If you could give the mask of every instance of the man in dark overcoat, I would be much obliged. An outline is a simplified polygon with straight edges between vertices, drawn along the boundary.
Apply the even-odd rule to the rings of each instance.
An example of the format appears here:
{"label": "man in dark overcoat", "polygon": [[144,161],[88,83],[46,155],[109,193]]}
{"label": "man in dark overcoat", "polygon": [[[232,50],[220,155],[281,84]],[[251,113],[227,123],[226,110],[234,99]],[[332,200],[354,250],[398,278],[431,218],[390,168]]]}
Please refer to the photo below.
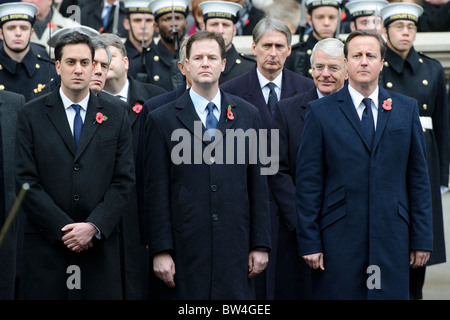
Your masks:
{"label": "man in dark overcoat", "polygon": [[[221,89],[226,92],[240,97],[257,107],[261,118],[262,128],[270,130],[274,111],[271,107],[271,90],[268,85],[274,84],[273,94],[276,101],[302,94],[315,86],[313,80],[291,71],[284,67],[285,62],[291,51],[291,32],[285,23],[266,16],[254,28],[252,49],[257,61],[256,68],[221,85]],[[276,253],[276,243],[279,217],[278,219],[277,207],[270,192],[270,203],[272,226],[272,242],[271,261],[265,272],[256,279],[257,293],[258,299],[274,299],[274,285]]]}
{"label": "man in dark overcoat", "polygon": [[103,102],[88,89],[93,70],[94,48],[88,36],[75,31],[62,37],[55,48],[56,67],[61,79],[61,86],[57,90],[33,100],[20,109],[18,115],[15,160],[16,191],[26,182],[31,186],[22,204],[26,217],[24,232],[23,266],[19,295],[20,299],[122,299],[123,288],[120,273],[119,223],[122,214],[126,215],[135,181],[131,134],[129,118],[124,108]]}
{"label": "man in dark overcoat", "polygon": [[[14,168],[14,151],[16,132],[16,128],[17,110],[25,104],[25,97],[16,93],[5,91],[0,91],[0,158],[1,162],[0,181],[1,185],[0,194],[0,228],[2,228],[6,222],[16,199],[15,189]],[[9,227],[5,232],[3,240],[0,244],[0,300],[10,300],[14,298],[15,291],[16,271],[16,264],[18,252],[19,217],[16,211],[16,215]]]}
{"label": "man in dark overcoat", "polygon": [[344,85],[347,75],[344,63],[343,43],[339,40],[334,38],[327,38],[320,41],[315,45],[311,57],[312,77],[316,86],[302,95],[280,100],[277,105],[272,124],[272,130],[279,130],[279,164],[277,173],[268,177],[269,186],[278,208],[280,222],[278,231],[275,288],[275,299],[282,300],[310,299],[310,269],[298,255],[297,238],[296,234],[297,218],[295,207],[295,181],[297,156],[303,129],[307,103],[340,90]]}
{"label": "man in dark overcoat", "polygon": [[[260,121],[257,109],[243,100],[227,94],[218,88],[218,80],[225,64],[225,47],[223,39],[219,34],[205,31],[198,31],[189,37],[186,47],[186,66],[192,78],[192,87],[178,99],[149,113],[145,149],[145,181],[146,207],[150,232],[150,252],[153,257],[153,268],[161,283],[161,298],[166,299],[255,299],[255,293],[252,278],[266,268],[270,246],[270,225],[266,179],[261,174],[262,166],[259,160],[249,158],[259,147],[249,140],[245,148],[238,151],[234,142],[227,137],[254,131],[254,137],[259,137]],[[185,149],[179,150],[180,143],[184,144]]]}
{"label": "man in dark overcoat", "polygon": [[379,74],[383,67],[383,59],[386,49],[384,38],[373,30],[356,30],[348,36],[344,49],[348,74],[348,84],[340,91],[309,103],[307,107],[303,132],[298,154],[296,174],[296,207],[298,218],[297,231],[299,254],[312,269],[312,298],[317,299],[409,299],[409,269],[422,266],[428,261],[433,244],[431,197],[426,158],[426,148],[416,100],[378,86]]}

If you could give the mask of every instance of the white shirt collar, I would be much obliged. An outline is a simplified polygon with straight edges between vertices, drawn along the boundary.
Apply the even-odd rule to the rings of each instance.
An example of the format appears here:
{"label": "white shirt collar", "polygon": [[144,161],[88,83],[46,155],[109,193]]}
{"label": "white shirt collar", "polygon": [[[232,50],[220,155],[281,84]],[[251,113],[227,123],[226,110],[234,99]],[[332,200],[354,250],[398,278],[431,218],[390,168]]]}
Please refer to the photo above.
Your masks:
{"label": "white shirt collar", "polygon": [[[76,104],[73,102],[64,94],[64,93],[61,87],[60,86],[59,92],[65,109],[68,109],[72,104]],[[90,96],[90,92],[89,90],[87,96],[80,101],[81,102],[76,103],[77,104],[80,105],[83,110],[86,111],[87,109],[88,104]]]}
{"label": "white shirt collar", "polygon": [[279,72],[281,73],[272,81],[271,81],[266,78],[260,73],[258,69],[256,69],[257,73],[257,75],[261,88],[263,88],[268,84],[266,83],[273,82],[281,91],[282,80],[282,76],[283,72]]}
{"label": "white shirt collar", "polygon": [[[205,109],[207,105],[210,101],[209,101],[194,91],[195,90],[191,87],[189,91],[189,93],[197,113],[202,114],[207,111]],[[220,116],[221,98],[220,88],[217,93],[211,102],[212,102],[216,105],[218,112]]]}
{"label": "white shirt collar", "polygon": [[[360,106],[362,102],[365,97],[360,93],[353,88],[349,83],[348,85],[348,89],[354,105],[357,110]],[[378,108],[378,99],[379,87],[377,86],[375,90],[371,93],[369,97],[373,102],[373,107],[374,105],[377,110]]]}

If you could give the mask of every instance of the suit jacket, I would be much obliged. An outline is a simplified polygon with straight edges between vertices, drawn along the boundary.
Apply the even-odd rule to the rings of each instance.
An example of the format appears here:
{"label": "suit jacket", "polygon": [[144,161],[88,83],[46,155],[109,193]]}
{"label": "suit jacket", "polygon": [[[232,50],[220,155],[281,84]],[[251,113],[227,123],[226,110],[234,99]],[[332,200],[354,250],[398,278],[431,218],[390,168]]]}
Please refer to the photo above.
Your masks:
{"label": "suit jacket", "polygon": [[[17,110],[26,103],[23,96],[18,94],[6,91],[0,91],[0,122],[1,128],[2,150],[1,149],[3,164],[3,184],[4,194],[0,195],[4,201],[4,211],[5,215],[0,221],[0,228],[2,227],[16,200],[15,190],[14,169],[14,151],[15,145]],[[17,248],[18,242],[19,218],[20,214],[18,213],[13,221],[0,246],[0,300],[10,300],[14,298],[14,286],[16,278],[16,263],[17,255],[21,252]]]}
{"label": "suit jacket", "polygon": [[[126,110],[104,102],[91,93],[79,144],[76,148],[59,92],[57,90],[33,100],[20,109],[18,115],[15,159],[16,163],[16,191],[24,183],[28,183],[30,188],[22,204],[26,214],[24,246],[24,271],[21,280],[20,296],[24,298],[55,299],[122,299],[118,226],[122,214],[128,214],[129,201],[135,181],[130,124]],[[91,222],[101,231],[101,240],[94,239],[93,247],[80,253],[75,253],[66,248],[60,240],[63,234],[61,228],[65,225],[74,222]],[[66,284],[67,276],[66,269],[71,265],[77,265],[81,271],[81,290],[68,290]],[[97,124],[95,115],[100,112],[109,118],[105,121]]]}
{"label": "suit jacket", "polygon": [[297,223],[297,217],[295,209],[295,180],[297,156],[303,129],[307,103],[318,98],[316,86],[301,95],[278,101],[271,129],[277,129],[279,133],[279,163],[278,172],[274,175],[268,176],[269,185],[278,208],[278,212],[281,220],[290,231],[295,230]]}
{"label": "suit jacket", "polygon": [[[262,128],[270,130],[273,116],[266,103],[259,82],[257,74],[257,68],[256,65],[254,69],[238,77],[228,81],[220,86],[226,92],[241,97],[258,108],[262,124]],[[257,294],[257,299],[273,299],[275,287],[274,268],[274,261],[276,261],[276,251],[277,245],[276,240],[278,236],[278,225],[279,219],[276,205],[272,199],[273,197],[271,192],[269,192],[270,200],[270,205],[272,225],[272,241],[274,248],[271,253],[269,264],[262,276],[256,278]],[[314,82],[310,79],[284,68],[283,70],[281,94],[280,100],[302,94],[314,86]]]}
{"label": "suit jacket", "polygon": [[[409,299],[409,250],[433,250],[431,198],[426,159],[425,141],[418,113],[417,101],[406,96],[379,88],[378,120],[372,149],[368,147],[361,123],[346,85],[339,92],[308,103],[304,128],[297,161],[296,184],[296,205],[298,217],[297,235],[300,256],[323,251],[325,271],[313,271],[313,297],[324,299]],[[369,289],[368,283],[374,280],[369,276],[375,272],[367,267],[378,268],[378,283],[381,288]],[[392,109],[388,111],[382,108],[383,101],[392,98]]]}
{"label": "suit jacket", "polygon": [[88,26],[102,33],[112,33],[113,29],[115,14],[115,10],[119,9],[117,28],[118,26],[118,35],[123,38],[125,38],[128,36],[128,32],[123,25],[123,21],[126,16],[126,10],[122,1],[120,1],[119,8],[115,7],[111,11],[106,28],[103,28],[102,18],[101,16],[103,8],[103,0],[96,0],[85,4],[81,6],[81,24]]}
{"label": "suit jacket", "polygon": [[[266,104],[259,82],[255,65],[254,69],[240,76],[226,82],[221,85],[221,89],[228,93],[238,96],[249,102],[258,108],[259,110],[263,128],[268,129],[271,127],[272,115]],[[314,87],[314,83],[312,80],[297,74],[285,68],[283,70],[282,88],[280,100],[297,95],[299,95]]]}
{"label": "suit jacket", "polygon": [[[263,247],[270,249],[270,227],[266,179],[260,173],[261,168],[260,161],[250,163],[248,150],[240,150],[245,153],[242,164],[236,162],[237,156],[236,146],[227,141],[228,130],[241,129],[245,131],[252,129],[259,133],[260,122],[257,110],[245,101],[222,92],[221,113],[218,128],[222,134],[223,138],[216,134],[215,144],[223,143],[223,162],[221,165],[218,151],[211,153],[211,142],[201,141],[206,128],[202,125],[187,91],[180,98],[157,109],[149,114],[146,130],[145,157],[145,183],[146,207],[150,232],[150,243],[149,250],[151,255],[164,251],[171,252],[175,262],[176,270],[175,279],[176,287],[171,289],[163,285],[162,298],[170,299],[254,299],[255,295],[252,279],[248,279],[248,257],[250,250]],[[174,164],[173,154],[179,146],[179,141],[173,141],[172,134],[182,132],[184,138],[183,142],[196,148],[189,155],[187,149],[182,152],[186,163]],[[209,161],[195,164],[193,159],[199,156],[200,151]],[[227,106],[231,107],[235,119],[226,121]],[[233,165],[225,161],[227,154],[234,149]]]}

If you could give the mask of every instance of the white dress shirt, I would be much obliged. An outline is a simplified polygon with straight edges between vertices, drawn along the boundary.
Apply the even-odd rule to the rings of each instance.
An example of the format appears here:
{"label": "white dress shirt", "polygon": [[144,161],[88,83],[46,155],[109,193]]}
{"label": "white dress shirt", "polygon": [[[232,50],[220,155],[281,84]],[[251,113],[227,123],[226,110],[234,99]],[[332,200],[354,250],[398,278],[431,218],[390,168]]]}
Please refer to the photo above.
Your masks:
{"label": "white dress shirt", "polygon": [[206,119],[208,112],[208,110],[206,110],[207,105],[209,102],[213,102],[216,106],[216,107],[213,112],[218,121],[220,119],[221,101],[221,96],[220,91],[219,89],[215,97],[210,101],[201,96],[197,93],[191,88],[189,91],[190,96],[194,105],[196,111],[204,126],[206,127]]}
{"label": "white dress shirt", "polygon": [[268,102],[270,91],[269,87],[265,86],[270,82],[272,82],[276,85],[275,89],[277,96],[279,102],[281,96],[282,82],[282,76],[283,72],[282,72],[272,81],[271,81],[266,78],[260,73],[258,69],[257,70],[257,75],[261,88],[266,104],[268,103]]}
{"label": "white dress shirt", "polygon": [[[352,88],[350,84],[349,83],[348,88],[349,92],[352,99],[360,120],[362,119],[362,114],[365,108],[365,106],[363,102],[362,102],[365,97],[353,88]],[[374,123],[374,128],[376,129],[378,113],[378,99],[379,87],[377,86],[376,88],[368,98],[372,99],[371,107],[373,115]]]}
{"label": "white dress shirt", "polygon": [[83,122],[84,123],[85,118],[89,99],[90,97],[90,93],[82,100],[78,103],[75,103],[70,100],[64,93],[61,87],[59,90],[60,94],[66,113],[69,124],[72,133],[73,135],[73,124],[76,113],[74,109],[70,106],[73,104],[77,104],[81,106],[80,110],[80,114]]}

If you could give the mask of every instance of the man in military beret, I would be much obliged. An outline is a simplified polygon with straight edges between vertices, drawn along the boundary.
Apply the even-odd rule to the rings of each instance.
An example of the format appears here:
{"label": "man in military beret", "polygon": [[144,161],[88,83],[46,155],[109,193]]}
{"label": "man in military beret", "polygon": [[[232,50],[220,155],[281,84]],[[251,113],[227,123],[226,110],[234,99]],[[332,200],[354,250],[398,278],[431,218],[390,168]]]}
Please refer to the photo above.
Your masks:
{"label": "man in military beret", "polygon": [[[163,0],[155,0],[150,3],[149,7],[155,17],[156,27],[156,31],[159,35],[159,40],[156,46],[156,52],[152,59],[147,59],[146,64],[146,69],[149,82],[159,86],[169,91],[177,88],[172,85],[172,80],[171,75],[178,73],[177,61],[178,56],[179,44],[185,35],[187,28],[187,22],[186,17],[190,0],[175,0],[171,1]],[[176,38],[174,31],[176,32]]]}
{"label": "man in military beret", "polygon": [[304,0],[307,10],[307,23],[312,29],[306,41],[300,38],[300,42],[292,46],[292,50],[291,54],[286,61],[286,67],[295,72],[311,78],[312,71],[310,65],[310,58],[314,45],[320,40],[332,37],[338,37],[340,25],[340,9],[342,0]]}
{"label": "man in military beret", "polygon": [[221,84],[228,80],[232,79],[253,69],[256,65],[256,60],[243,54],[239,54],[233,44],[233,38],[236,34],[236,24],[238,12],[242,9],[241,5],[237,3],[226,1],[204,1],[198,5],[203,10],[204,28],[208,31],[214,31],[220,33],[224,38],[226,46],[226,66],[219,79],[219,84]]}
{"label": "man in military beret", "polygon": [[18,93],[23,95],[27,101],[31,99],[32,93],[45,90],[45,84],[48,83],[57,76],[54,64],[45,57],[35,53],[30,48],[30,40],[33,34],[34,15],[37,11],[37,7],[32,4],[20,2],[13,2],[0,5],[0,39],[3,40],[3,45],[0,49],[0,90],[6,90]]}
{"label": "man in military beret", "polygon": [[[443,67],[439,62],[415,51],[413,44],[417,33],[417,22],[423,11],[421,6],[410,3],[390,3],[380,10],[384,23],[384,34],[388,44],[381,81],[381,85],[387,89],[401,93],[417,99],[419,108],[419,113],[425,137],[427,150],[427,160],[431,189],[433,217],[433,250],[427,266],[445,262],[446,258],[441,195],[441,187],[448,188],[449,176],[449,147],[448,143],[449,131],[449,108]],[[410,270],[410,299],[421,299],[425,275],[425,266]]]}

